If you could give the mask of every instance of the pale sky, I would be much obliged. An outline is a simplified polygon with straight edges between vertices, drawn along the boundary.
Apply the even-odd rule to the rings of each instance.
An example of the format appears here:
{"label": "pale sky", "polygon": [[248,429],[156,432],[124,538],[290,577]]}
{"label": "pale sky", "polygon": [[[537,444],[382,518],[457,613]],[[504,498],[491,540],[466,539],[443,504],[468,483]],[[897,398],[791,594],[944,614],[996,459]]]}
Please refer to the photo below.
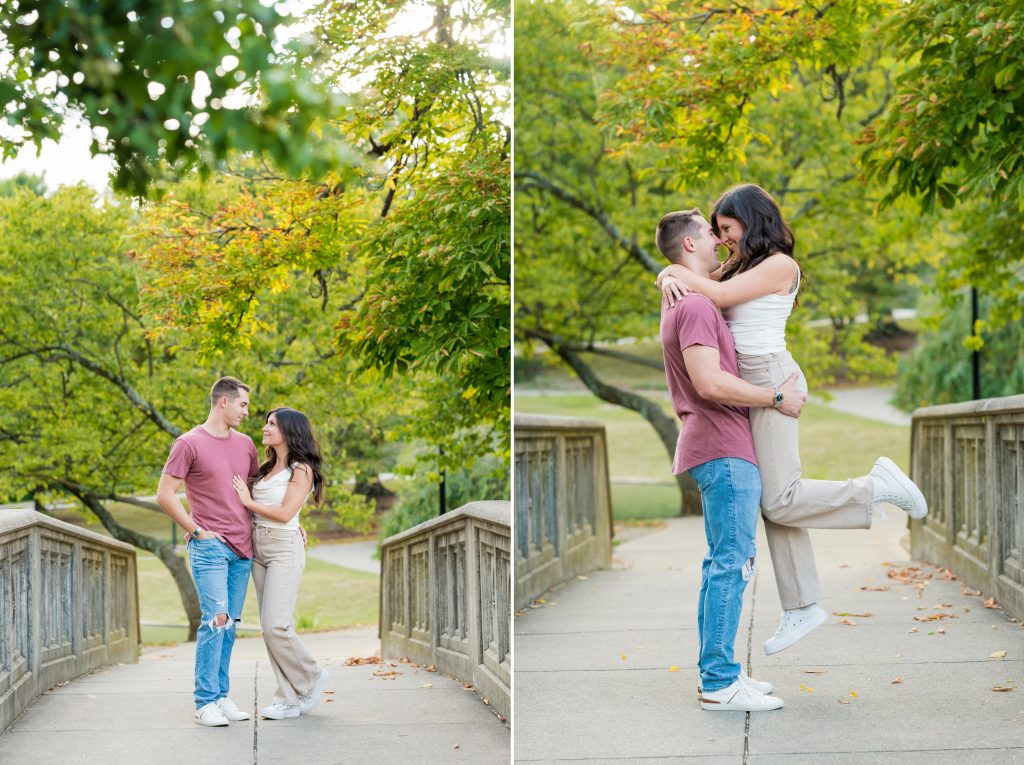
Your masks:
{"label": "pale sky", "polygon": [[[108,178],[113,166],[112,161],[105,155],[90,156],[89,149],[91,134],[90,128],[79,120],[69,120],[64,127],[60,142],[45,140],[38,157],[34,143],[25,145],[15,158],[0,162],[0,179],[8,178],[24,172],[43,176],[45,183],[51,190],[63,185],[83,183],[101,192],[109,188]],[[413,9],[397,18],[390,32],[397,34],[408,34],[424,29],[432,19],[433,8],[427,6]],[[278,7],[295,13],[311,4],[311,0],[293,0]],[[510,40],[506,40],[504,54],[508,51]],[[301,25],[296,25],[295,33],[301,32]]]}

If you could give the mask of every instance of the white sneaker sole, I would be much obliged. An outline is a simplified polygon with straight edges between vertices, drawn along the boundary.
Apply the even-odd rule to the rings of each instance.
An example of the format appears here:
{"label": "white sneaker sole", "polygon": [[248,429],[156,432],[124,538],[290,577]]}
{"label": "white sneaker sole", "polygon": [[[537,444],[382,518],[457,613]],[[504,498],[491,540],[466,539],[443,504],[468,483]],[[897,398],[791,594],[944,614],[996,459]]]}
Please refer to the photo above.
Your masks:
{"label": "white sneaker sole", "polygon": [[276,720],[297,718],[301,715],[297,707],[293,713],[278,713],[268,714],[265,712],[261,712],[261,718],[266,719]]}
{"label": "white sneaker sole", "polygon": [[916,519],[924,518],[928,512],[927,503],[922,493],[913,481],[890,459],[886,457],[880,457],[876,462],[876,467],[884,468],[897,483],[904,488],[911,497],[915,510],[908,512],[909,517]]}
{"label": "white sneaker sole", "polygon": [[827,620],[827,612],[819,607],[815,613],[787,634],[777,639],[773,638],[764,643],[763,648],[765,654],[770,655],[781,651],[793,645]]}
{"label": "white sneaker sole", "polygon": [[700,704],[702,710],[709,711],[723,711],[746,712],[771,711],[783,708],[784,704],[781,698],[774,697],[766,697],[771,700],[772,704],[758,704],[724,703],[706,701],[702,698]]}
{"label": "white sneaker sole", "polygon": [[196,723],[206,727],[224,727],[229,726],[229,722],[226,718],[222,718],[222,720],[206,720],[196,717],[193,719]]}

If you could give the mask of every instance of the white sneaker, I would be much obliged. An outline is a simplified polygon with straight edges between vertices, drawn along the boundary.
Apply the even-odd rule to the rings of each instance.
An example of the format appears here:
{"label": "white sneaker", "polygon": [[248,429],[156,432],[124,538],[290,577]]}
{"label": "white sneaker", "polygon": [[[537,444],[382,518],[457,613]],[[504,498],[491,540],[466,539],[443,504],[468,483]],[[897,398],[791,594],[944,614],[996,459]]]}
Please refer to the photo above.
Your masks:
{"label": "white sneaker", "polygon": [[890,459],[886,457],[880,457],[873,467],[870,474],[875,482],[874,503],[888,502],[903,510],[912,518],[917,519],[924,518],[928,511],[926,500],[916,484]]}
{"label": "white sneaker", "polygon": [[323,693],[330,678],[329,674],[325,668],[321,668],[321,672],[310,691],[300,699],[299,709],[301,714],[307,714],[315,708],[322,699]]}
{"label": "white sneaker", "polygon": [[197,723],[204,726],[210,727],[229,726],[229,721],[222,712],[217,703],[210,702],[195,711],[194,718]]}
{"label": "white sneaker", "polygon": [[[756,680],[747,676],[745,672],[741,670],[739,676],[739,681],[748,684],[760,693],[771,694],[774,690],[774,686],[769,682]],[[702,690],[698,676],[698,696],[702,695]]]}
{"label": "white sneaker", "polygon": [[231,699],[227,697],[223,697],[216,702],[218,707],[224,716],[230,721],[244,721],[250,719],[250,715],[240,710]]}
{"label": "white sneaker", "polygon": [[291,718],[296,718],[300,716],[300,709],[298,705],[288,705],[277,702],[261,710],[261,716],[266,719],[272,719],[277,720]]}
{"label": "white sneaker", "polygon": [[812,604],[799,609],[783,610],[779,626],[774,636],[764,643],[763,648],[764,652],[769,655],[780,651],[791,646],[827,620],[827,613],[816,604]]}
{"label": "white sneaker", "polygon": [[782,699],[762,693],[744,682],[738,680],[730,686],[722,690],[711,692],[704,692],[701,697],[700,705],[703,710],[714,711],[740,711],[744,712],[765,711],[782,708],[784,704]]}

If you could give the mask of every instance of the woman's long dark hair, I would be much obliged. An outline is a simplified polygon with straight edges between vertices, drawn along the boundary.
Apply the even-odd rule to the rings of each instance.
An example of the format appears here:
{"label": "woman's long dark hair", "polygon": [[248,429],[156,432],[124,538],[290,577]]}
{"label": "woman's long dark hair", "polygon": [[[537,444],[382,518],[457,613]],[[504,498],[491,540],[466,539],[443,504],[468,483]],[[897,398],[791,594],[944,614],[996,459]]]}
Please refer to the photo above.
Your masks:
{"label": "woman's long dark hair", "polygon": [[[271,415],[276,415],[276,421],[287,448],[286,466],[301,463],[309,466],[313,475],[313,499],[315,504],[322,504],[324,480],[321,469],[323,463],[318,443],[315,438],[308,418],[300,411],[287,407],[280,407],[269,411],[266,418],[268,422]],[[276,465],[276,451],[268,446],[265,461],[261,464],[258,475],[259,479],[266,477]]]}
{"label": "woman's long dark hair", "polygon": [[719,235],[718,215],[738,220],[744,229],[738,248],[739,258],[728,267],[721,277],[723,281],[752,268],[774,253],[779,252],[793,257],[795,243],[793,233],[784,220],[779,206],[767,191],[754,184],[743,184],[727,190],[714,205],[710,221],[715,234]]}

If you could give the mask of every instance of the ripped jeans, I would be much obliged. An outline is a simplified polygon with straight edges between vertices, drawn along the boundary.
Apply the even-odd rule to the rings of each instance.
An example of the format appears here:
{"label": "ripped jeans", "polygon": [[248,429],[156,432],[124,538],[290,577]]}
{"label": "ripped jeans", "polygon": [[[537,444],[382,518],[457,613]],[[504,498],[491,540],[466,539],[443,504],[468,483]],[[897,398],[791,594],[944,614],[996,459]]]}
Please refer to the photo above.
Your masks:
{"label": "ripped jeans", "polygon": [[696,466],[689,471],[700,489],[708,551],[703,559],[698,611],[699,658],[702,690],[711,692],[731,686],[737,679],[742,666],[734,660],[733,654],[745,587],[755,569],[756,561],[755,539],[762,486],[757,466],[740,458],[721,458]]}
{"label": "ripped jeans", "polygon": [[239,556],[218,538],[190,540],[188,547],[191,570],[197,588],[202,614],[196,641],[195,680],[195,704],[197,709],[228,695],[230,658],[235,640],[235,626],[240,619],[248,585],[252,561]]}

